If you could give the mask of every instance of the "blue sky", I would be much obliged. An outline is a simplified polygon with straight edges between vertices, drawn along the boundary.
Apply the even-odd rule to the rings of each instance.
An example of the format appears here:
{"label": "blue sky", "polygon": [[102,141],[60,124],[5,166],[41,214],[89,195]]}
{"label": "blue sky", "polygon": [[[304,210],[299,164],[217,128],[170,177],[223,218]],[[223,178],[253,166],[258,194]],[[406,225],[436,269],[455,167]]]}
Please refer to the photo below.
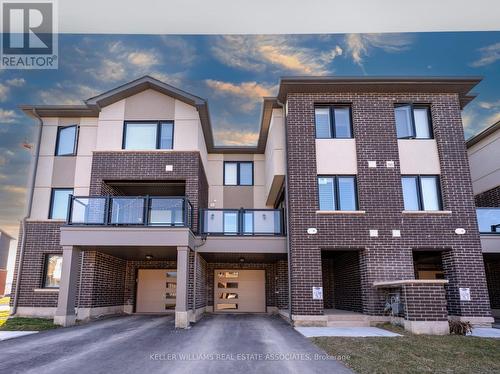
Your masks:
{"label": "blue sky", "polygon": [[0,70],[0,227],[17,236],[18,222],[23,214],[30,155],[21,145],[24,141],[33,142],[35,123],[15,108],[22,103],[45,104],[76,104],[94,95],[146,74],[150,75],[208,100],[217,144],[253,144],[257,138],[262,97],[276,94],[279,77],[285,75],[479,75],[485,78],[476,90],[479,96],[463,113],[466,138],[500,119],[500,32],[468,32],[461,33],[310,35],[266,36],[193,36],[61,35],[59,39],[59,70]]}

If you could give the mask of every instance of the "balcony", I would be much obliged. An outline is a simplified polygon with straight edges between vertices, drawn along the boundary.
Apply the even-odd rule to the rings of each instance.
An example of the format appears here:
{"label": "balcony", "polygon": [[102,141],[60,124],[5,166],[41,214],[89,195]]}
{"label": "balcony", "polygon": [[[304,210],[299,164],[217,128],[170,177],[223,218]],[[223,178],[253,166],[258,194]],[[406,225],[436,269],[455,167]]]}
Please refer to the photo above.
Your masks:
{"label": "balcony", "polygon": [[91,197],[71,196],[67,222],[68,225],[120,226],[140,226],[185,227],[192,228],[193,214],[193,209],[191,204],[188,199],[184,197],[136,196],[97,196]]}
{"label": "balcony", "polygon": [[476,208],[478,222],[479,230],[481,234],[495,234],[500,235],[500,208]]}
{"label": "balcony", "polygon": [[202,209],[200,215],[200,229],[202,234],[218,236],[284,236],[283,214],[282,210],[265,209],[261,210],[253,209]]}

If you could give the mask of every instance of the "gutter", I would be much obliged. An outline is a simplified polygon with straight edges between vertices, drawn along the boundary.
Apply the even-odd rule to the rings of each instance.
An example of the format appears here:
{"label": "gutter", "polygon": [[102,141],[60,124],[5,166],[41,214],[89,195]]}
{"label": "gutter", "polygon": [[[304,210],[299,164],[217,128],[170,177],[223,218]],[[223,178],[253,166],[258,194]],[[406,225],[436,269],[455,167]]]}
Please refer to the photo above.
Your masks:
{"label": "gutter", "polygon": [[15,283],[15,289],[13,305],[11,315],[15,315],[17,311],[19,292],[20,277],[22,272],[22,267],[26,241],[26,221],[31,215],[34,191],[36,175],[37,172],[40,149],[43,121],[37,112],[35,108],[32,108],[32,114],[38,121],[38,128],[37,139],[35,147],[35,157],[31,177],[29,184],[27,202],[27,207],[25,215],[21,222],[22,232],[21,241],[19,251],[19,257],[18,266]]}

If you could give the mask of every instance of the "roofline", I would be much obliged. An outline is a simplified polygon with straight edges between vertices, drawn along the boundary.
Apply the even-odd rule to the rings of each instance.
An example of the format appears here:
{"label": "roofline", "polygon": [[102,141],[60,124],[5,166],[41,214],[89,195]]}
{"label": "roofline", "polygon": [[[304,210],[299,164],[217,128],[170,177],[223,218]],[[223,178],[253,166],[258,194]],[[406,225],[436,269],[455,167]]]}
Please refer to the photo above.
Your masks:
{"label": "roofline", "polygon": [[494,133],[499,130],[500,130],[500,121],[498,121],[485,129],[479,133],[467,140],[466,143],[467,148],[469,148],[478,143],[482,140],[486,138]]}

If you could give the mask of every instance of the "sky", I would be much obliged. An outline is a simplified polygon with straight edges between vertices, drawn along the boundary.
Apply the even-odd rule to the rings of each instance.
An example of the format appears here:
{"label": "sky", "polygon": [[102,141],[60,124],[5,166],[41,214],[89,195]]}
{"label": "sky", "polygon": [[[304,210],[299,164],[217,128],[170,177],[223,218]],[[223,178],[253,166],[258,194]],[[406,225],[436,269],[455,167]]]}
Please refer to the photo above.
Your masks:
{"label": "sky", "polygon": [[500,119],[500,32],[462,32],[455,33],[371,34],[216,36],[104,35],[59,35],[59,68],[55,70],[0,70],[0,227],[17,238],[19,222],[24,213],[26,190],[30,158],[30,152],[21,146],[25,142],[34,142],[36,123],[16,108],[20,104],[81,104],[83,100],[147,74],[208,100],[216,143],[223,145],[255,145],[259,128],[262,97],[276,95],[279,76],[300,75],[347,75],[351,76],[394,75],[477,75],[485,77],[475,91],[480,95],[462,112],[466,139]]}

